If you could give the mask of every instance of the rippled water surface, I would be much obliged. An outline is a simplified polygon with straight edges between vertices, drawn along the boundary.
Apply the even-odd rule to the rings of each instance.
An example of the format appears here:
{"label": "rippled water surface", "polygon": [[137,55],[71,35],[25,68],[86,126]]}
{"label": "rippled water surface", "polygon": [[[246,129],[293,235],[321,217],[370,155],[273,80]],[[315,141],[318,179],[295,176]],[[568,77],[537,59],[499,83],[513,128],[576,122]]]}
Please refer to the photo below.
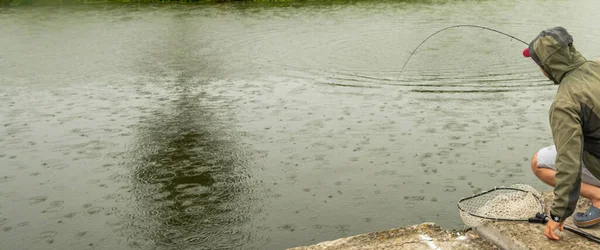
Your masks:
{"label": "rippled water surface", "polygon": [[547,81],[532,61],[521,57],[522,43],[489,31],[471,28],[452,29],[436,35],[420,48],[401,73],[401,67],[419,43],[435,31],[454,24],[475,24],[501,30],[529,42],[544,28],[563,25],[574,35],[577,48],[589,59],[600,55],[597,43],[600,34],[595,1],[452,1],[437,3],[372,3],[272,6],[240,4],[202,5],[106,5],[0,8],[0,249],[282,249],[346,236],[433,221],[451,230],[464,227],[455,205],[460,198],[495,186],[522,183],[545,189],[528,170],[532,153],[552,143],[548,122],[548,109],[557,87]]}

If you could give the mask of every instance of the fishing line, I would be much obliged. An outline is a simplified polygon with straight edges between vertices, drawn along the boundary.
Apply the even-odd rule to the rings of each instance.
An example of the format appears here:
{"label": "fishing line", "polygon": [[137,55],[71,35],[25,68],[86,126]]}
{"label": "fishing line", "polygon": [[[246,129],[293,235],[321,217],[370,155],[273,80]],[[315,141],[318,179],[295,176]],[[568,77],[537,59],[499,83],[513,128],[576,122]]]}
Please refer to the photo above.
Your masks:
{"label": "fishing line", "polygon": [[453,25],[455,26],[450,26],[437,31],[429,36],[418,45],[411,53],[411,54],[407,60],[404,64],[396,80],[399,78],[404,69],[411,58],[422,45],[429,39],[435,35],[445,30],[453,28],[462,27],[466,27],[479,28],[495,32],[504,35],[528,45],[528,43],[516,37],[495,29],[490,28],[476,25]]}

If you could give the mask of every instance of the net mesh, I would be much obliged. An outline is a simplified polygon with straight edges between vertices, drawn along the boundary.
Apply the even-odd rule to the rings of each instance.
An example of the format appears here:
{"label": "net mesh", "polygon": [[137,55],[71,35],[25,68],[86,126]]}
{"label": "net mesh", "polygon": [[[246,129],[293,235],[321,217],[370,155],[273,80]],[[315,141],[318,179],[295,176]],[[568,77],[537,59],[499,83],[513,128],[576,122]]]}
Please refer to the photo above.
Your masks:
{"label": "net mesh", "polygon": [[508,220],[526,220],[536,215],[536,213],[543,212],[544,208],[540,201],[540,195],[533,187],[523,184],[515,184],[508,187],[502,187],[487,193],[469,198],[460,201],[458,205],[460,209],[460,215],[465,225],[472,227],[476,227],[495,219]]}

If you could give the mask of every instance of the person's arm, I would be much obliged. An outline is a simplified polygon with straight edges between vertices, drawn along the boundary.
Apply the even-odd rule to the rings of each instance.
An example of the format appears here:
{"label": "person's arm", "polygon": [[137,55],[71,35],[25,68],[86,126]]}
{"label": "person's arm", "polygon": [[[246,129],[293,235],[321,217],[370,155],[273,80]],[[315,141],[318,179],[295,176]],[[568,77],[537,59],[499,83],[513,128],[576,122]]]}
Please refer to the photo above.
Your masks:
{"label": "person's arm", "polygon": [[582,121],[580,115],[581,108],[578,104],[568,101],[557,101],[552,106],[550,113],[550,123],[553,137],[557,150],[555,184],[554,192],[555,196],[553,206],[551,210],[551,219],[557,222],[562,222],[574,212],[580,194],[581,172],[581,163],[583,148]]}

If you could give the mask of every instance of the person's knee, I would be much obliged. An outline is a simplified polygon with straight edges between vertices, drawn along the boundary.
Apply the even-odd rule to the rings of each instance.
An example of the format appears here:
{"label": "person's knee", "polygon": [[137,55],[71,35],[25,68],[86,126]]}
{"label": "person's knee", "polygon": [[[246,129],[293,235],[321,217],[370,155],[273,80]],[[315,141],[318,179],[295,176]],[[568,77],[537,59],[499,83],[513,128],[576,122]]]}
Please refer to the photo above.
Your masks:
{"label": "person's knee", "polygon": [[537,178],[541,180],[545,183],[554,187],[555,183],[554,177],[556,172],[554,169],[544,167],[540,167],[538,161],[538,153],[536,152],[533,156],[531,162],[532,171]]}
{"label": "person's knee", "polygon": [[538,173],[539,172],[539,168],[537,158],[537,153],[538,155],[537,151],[532,157],[531,164],[532,171],[535,173]]}

